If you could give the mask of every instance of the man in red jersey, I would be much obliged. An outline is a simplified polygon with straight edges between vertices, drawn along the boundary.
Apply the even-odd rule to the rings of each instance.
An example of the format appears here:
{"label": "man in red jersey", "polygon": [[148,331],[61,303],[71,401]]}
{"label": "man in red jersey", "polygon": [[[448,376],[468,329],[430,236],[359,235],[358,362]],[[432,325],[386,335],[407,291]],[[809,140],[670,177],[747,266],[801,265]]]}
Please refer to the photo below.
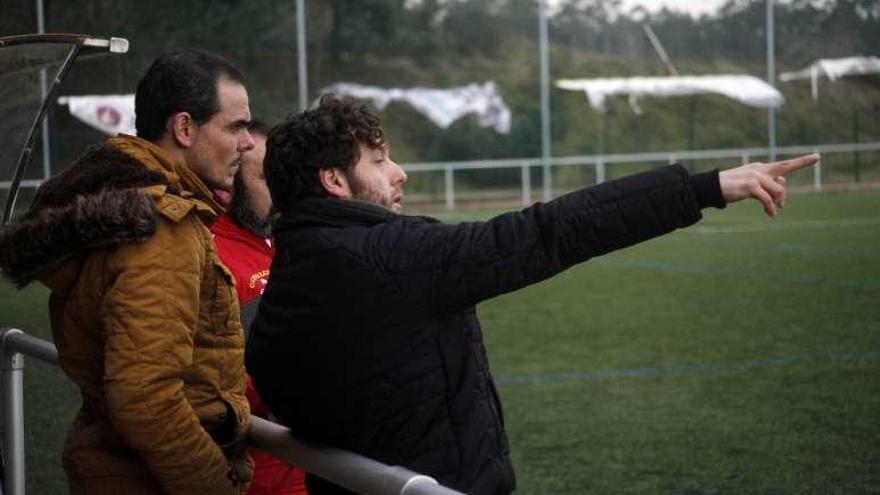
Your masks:
{"label": "man in red jersey", "polygon": [[[211,227],[219,256],[224,264],[230,269],[236,280],[236,288],[241,309],[243,327],[246,335],[269,276],[269,269],[274,253],[274,247],[270,234],[272,205],[270,195],[264,179],[263,166],[266,138],[269,128],[261,122],[253,121],[249,128],[255,144],[253,149],[245,154],[243,162],[235,177],[233,194],[226,212]],[[250,449],[255,463],[254,475],[247,495],[295,495],[305,494],[304,472],[262,451]],[[269,412],[260,399],[253,386],[250,377],[247,377],[247,396],[253,414],[268,418]]]}

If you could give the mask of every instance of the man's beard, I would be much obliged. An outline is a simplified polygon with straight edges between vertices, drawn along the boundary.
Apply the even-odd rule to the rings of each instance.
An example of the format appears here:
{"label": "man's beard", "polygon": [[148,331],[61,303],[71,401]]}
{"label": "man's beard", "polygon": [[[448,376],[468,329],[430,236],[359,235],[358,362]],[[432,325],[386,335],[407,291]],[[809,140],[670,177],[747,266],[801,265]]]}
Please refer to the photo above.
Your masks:
{"label": "man's beard", "polygon": [[262,217],[251,207],[251,196],[240,177],[237,176],[234,185],[233,197],[228,209],[228,213],[233,220],[240,226],[264,238],[270,237],[271,233],[271,219],[269,215]]}
{"label": "man's beard", "polygon": [[353,173],[346,173],[346,178],[350,185],[351,189],[352,198],[362,201],[368,202],[382,207],[392,211],[394,203],[393,198],[385,196],[378,192],[367,187],[356,177]]}

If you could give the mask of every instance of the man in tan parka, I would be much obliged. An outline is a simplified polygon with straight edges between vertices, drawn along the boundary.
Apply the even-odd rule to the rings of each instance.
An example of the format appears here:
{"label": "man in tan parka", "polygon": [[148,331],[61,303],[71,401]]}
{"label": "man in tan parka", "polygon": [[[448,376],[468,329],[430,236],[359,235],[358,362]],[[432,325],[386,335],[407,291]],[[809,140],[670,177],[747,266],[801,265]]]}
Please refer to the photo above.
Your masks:
{"label": "man in tan parka", "polygon": [[89,151],[67,170],[42,184],[27,214],[0,232],[0,268],[5,276],[22,286],[37,278],[51,289],[50,308],[52,329],[62,368],[81,391],[83,404],[65,443],[63,460],[72,494],[244,494],[253,469],[245,444],[250,415],[244,389],[243,336],[231,273],[218,260],[208,227],[223,210],[213,199],[212,189],[230,189],[244,152],[255,145],[247,129],[251,118],[242,74],[223,58],[204,51],[184,50],[157,58],[137,87],[136,102],[138,137],[120,135]]}

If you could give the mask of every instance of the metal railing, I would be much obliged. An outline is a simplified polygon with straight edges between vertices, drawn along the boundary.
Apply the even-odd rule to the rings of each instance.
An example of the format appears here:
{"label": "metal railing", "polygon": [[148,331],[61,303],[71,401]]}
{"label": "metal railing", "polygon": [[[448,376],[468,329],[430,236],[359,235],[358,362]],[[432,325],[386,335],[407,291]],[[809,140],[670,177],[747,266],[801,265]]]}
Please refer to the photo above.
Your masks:
{"label": "metal railing", "polygon": [[[398,494],[403,495],[461,495],[461,493],[438,484],[433,478],[419,474],[399,466],[390,466],[354,453],[338,449],[308,445],[294,439],[287,428],[252,415],[249,439],[252,445],[273,455],[278,458],[355,492],[370,495]],[[28,335],[19,329],[5,328],[0,331],[0,359],[2,363],[2,414],[4,466],[2,495],[23,495],[26,491],[23,387],[24,355],[58,366],[58,352],[52,343]]]}
{"label": "metal railing", "polygon": [[[455,173],[461,171],[503,169],[520,169],[520,192],[521,202],[525,207],[533,202],[531,171],[532,167],[543,168],[545,179],[551,175],[554,167],[588,166],[593,168],[596,184],[604,182],[609,174],[609,169],[615,165],[630,164],[674,163],[681,161],[692,161],[722,159],[732,159],[744,164],[756,159],[769,157],[771,149],[764,147],[688,150],[599,155],[582,155],[544,158],[538,157],[530,158],[439,162],[425,162],[401,164],[407,174],[437,172],[443,172],[443,201],[447,210],[455,209],[458,198],[455,187]],[[874,152],[880,151],[880,142],[865,143],[841,143],[775,147],[776,156],[793,156],[817,152],[827,154]],[[824,186],[822,165],[814,166],[811,189],[820,192]],[[551,190],[551,181],[544,179],[542,199],[552,198],[558,190]],[[21,181],[21,188],[37,188],[43,181],[39,179]],[[10,182],[0,181],[0,189],[9,188]],[[859,182],[859,170],[856,166],[853,182]],[[489,196],[488,191],[480,190],[476,196]]]}
{"label": "metal railing", "polygon": [[[683,161],[722,159],[732,159],[744,164],[770,155],[770,149],[765,147],[747,148],[687,150],[599,155],[583,155],[559,157],[485,160],[469,161],[412,163],[401,165],[408,174],[427,172],[444,172],[444,200],[446,209],[451,210],[456,207],[455,172],[466,170],[521,169],[520,180],[521,201],[524,206],[532,203],[531,167],[589,166],[594,168],[595,183],[605,182],[610,166],[625,164],[673,163]],[[880,141],[870,143],[842,143],[775,147],[776,156],[793,156],[818,152],[823,154],[854,153],[880,151]],[[819,192],[823,187],[822,166],[813,166],[812,189]],[[548,190],[550,182],[544,181],[542,198],[552,198],[555,192]]]}

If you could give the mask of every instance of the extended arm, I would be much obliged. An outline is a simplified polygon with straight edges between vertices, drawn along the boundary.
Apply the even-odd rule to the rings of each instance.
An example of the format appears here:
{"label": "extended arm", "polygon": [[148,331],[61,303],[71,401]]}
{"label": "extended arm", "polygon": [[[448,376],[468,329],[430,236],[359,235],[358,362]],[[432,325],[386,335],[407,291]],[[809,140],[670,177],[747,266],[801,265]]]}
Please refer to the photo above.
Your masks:
{"label": "extended arm", "polygon": [[403,297],[412,304],[423,307],[458,307],[471,305],[496,295],[514,290],[547,278],[566,268],[595,256],[610,252],[692,224],[701,218],[700,207],[711,205],[724,206],[715,173],[692,177],[681,166],[669,166],[650,172],[627,177],[576,191],[545,204],[540,203],[519,212],[505,214],[488,221],[455,225],[417,223],[405,229],[387,228],[381,241],[374,244],[374,252]]}
{"label": "extended arm", "polygon": [[690,176],[682,167],[672,166],[611,181],[570,193],[546,204],[537,204],[519,212],[502,215],[488,221],[457,225],[423,224],[378,243],[376,252],[403,295],[417,305],[431,307],[439,305],[466,306],[547,278],[566,268],[595,256],[614,251],[695,223],[701,218],[700,209],[709,206],[723,207],[726,203],[751,198],[759,200],[769,215],[774,216],[785,200],[785,174],[815,164],[819,155],[809,155],[791,160],[771,163],[752,163],[720,172]]}

